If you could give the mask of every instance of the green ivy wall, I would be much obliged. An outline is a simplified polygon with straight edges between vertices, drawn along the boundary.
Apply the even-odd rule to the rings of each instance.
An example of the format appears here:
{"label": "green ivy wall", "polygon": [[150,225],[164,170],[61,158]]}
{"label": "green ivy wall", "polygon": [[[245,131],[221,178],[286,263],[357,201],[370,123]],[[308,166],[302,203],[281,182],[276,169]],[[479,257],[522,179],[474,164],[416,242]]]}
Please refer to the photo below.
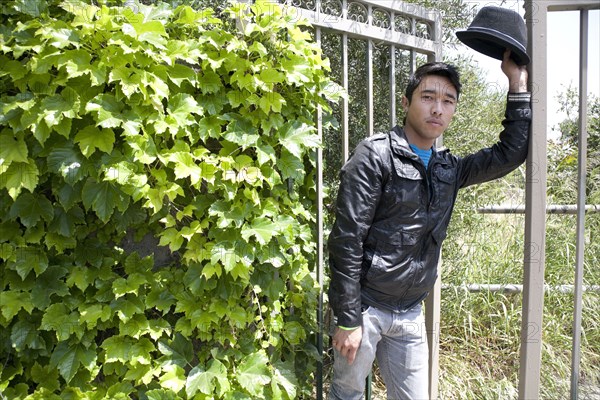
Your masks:
{"label": "green ivy wall", "polygon": [[337,95],[321,52],[295,18],[271,3],[259,1],[253,6],[233,5],[217,18],[212,11],[162,4],[129,8],[104,5],[100,2],[11,0],[3,2],[0,22],[0,399],[287,399],[311,397],[317,354],[314,344],[318,290],[315,277],[315,151],[320,145],[315,126],[316,113]]}

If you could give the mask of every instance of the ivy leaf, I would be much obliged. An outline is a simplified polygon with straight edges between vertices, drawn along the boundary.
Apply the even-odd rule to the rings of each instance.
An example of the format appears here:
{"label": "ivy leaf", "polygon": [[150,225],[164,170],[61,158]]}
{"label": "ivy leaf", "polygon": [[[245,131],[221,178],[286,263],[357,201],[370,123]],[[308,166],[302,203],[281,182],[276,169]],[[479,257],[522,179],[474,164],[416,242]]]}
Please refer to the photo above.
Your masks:
{"label": "ivy leaf", "polygon": [[284,337],[292,344],[297,345],[304,341],[306,337],[306,332],[304,327],[297,321],[290,321],[285,323],[283,333]]}
{"label": "ivy leaf", "polygon": [[29,313],[33,310],[33,306],[30,293],[26,292],[11,290],[0,292],[0,303],[3,305],[0,307],[0,311],[2,315],[6,320],[10,321],[22,308]]}
{"label": "ivy leaf", "polygon": [[68,184],[72,186],[77,182],[84,178],[85,171],[83,167],[84,161],[80,154],[71,143],[65,143],[63,144],[54,144],[47,158],[47,161],[49,170],[62,176]]}
{"label": "ivy leaf", "polygon": [[144,305],[140,299],[136,297],[129,298],[121,297],[112,303],[117,310],[117,314],[120,320],[124,323],[126,323],[137,314],[144,314]]}
{"label": "ivy leaf", "polygon": [[163,370],[166,372],[159,379],[160,385],[165,388],[170,389],[177,393],[185,386],[186,382],[185,373],[184,369],[177,365],[173,365],[164,366]]}
{"label": "ivy leaf", "polygon": [[240,385],[250,393],[255,396],[259,396],[261,393],[264,386],[268,384],[271,380],[268,367],[268,358],[264,350],[260,350],[247,356],[241,361],[237,371],[236,378]]}
{"label": "ivy leaf", "polygon": [[87,103],[85,110],[88,112],[95,112],[97,125],[101,126],[104,128],[115,128],[120,127],[123,122],[122,109],[123,111],[123,103],[118,101],[112,94],[99,94]]}
{"label": "ivy leaf", "polygon": [[40,336],[38,328],[35,324],[27,320],[19,320],[14,325],[12,329],[10,338],[13,346],[17,351],[22,351],[27,348],[40,350],[46,348],[45,340]]}
{"label": "ivy leaf", "polygon": [[23,247],[16,249],[16,258],[14,262],[9,263],[9,267],[16,270],[22,280],[25,280],[30,271],[34,270],[37,276],[43,273],[48,268],[49,262],[47,254],[39,249],[30,247],[22,248]]}
{"label": "ivy leaf", "polygon": [[304,58],[298,55],[294,55],[282,61],[281,65],[285,73],[287,81],[293,84],[300,85],[305,83],[310,82],[312,74],[311,67]]}
{"label": "ivy leaf", "polygon": [[7,130],[5,130],[0,133],[0,159],[2,163],[9,164],[13,162],[19,162],[28,163],[28,147],[23,139],[12,134]]}
{"label": "ivy leaf", "polygon": [[86,182],[82,190],[82,200],[84,205],[88,210],[90,209],[94,210],[100,219],[104,222],[108,222],[113,213],[115,208],[118,207],[122,212],[127,206],[128,198],[122,199],[121,195],[115,186],[110,182],[105,181],[97,182],[93,179],[89,178]]}
{"label": "ivy leaf", "polygon": [[175,152],[169,156],[169,161],[175,164],[174,169],[176,179],[186,178],[189,177],[192,184],[197,184],[202,177],[203,172],[201,167],[195,164],[194,160],[191,154],[184,152]]}
{"label": "ivy leaf", "polygon": [[82,366],[91,371],[95,365],[97,356],[96,351],[92,348],[87,348],[79,343],[71,345],[67,342],[60,342],[55,348],[50,358],[50,366],[57,367],[61,375],[68,384]]}
{"label": "ivy leaf", "polygon": [[214,72],[209,70],[203,72],[203,76],[199,78],[200,87],[203,93],[218,93],[222,89],[224,85],[222,81],[221,82],[221,77]]}
{"label": "ivy leaf", "polygon": [[[31,298],[34,305],[40,309],[46,309],[54,299],[50,298],[55,294],[60,297],[63,297],[69,294],[69,289],[63,278],[68,272],[66,268],[58,265],[49,265],[45,272],[36,280],[31,292]],[[76,321],[74,325],[79,325]]]}
{"label": "ivy leaf", "polygon": [[276,384],[284,389],[289,399],[295,399],[296,397],[298,384],[297,379],[294,373],[294,366],[292,362],[279,362],[274,363],[274,370],[273,374],[272,385]]}
{"label": "ivy leaf", "polygon": [[318,147],[320,143],[319,138],[314,132],[315,128],[306,124],[307,123],[296,121],[286,123],[282,128],[281,135],[281,143],[286,147],[289,152],[301,160],[305,148],[311,148]]}
{"label": "ivy leaf", "polygon": [[14,199],[18,197],[24,187],[26,189],[33,193],[37,186],[39,177],[39,171],[33,159],[26,163],[20,162],[12,162],[4,172],[2,172],[2,166],[0,163],[0,187],[5,187],[8,191],[9,195]]}
{"label": "ivy leaf", "polygon": [[66,211],[61,207],[56,207],[53,221],[48,227],[48,231],[58,233],[65,237],[70,237],[74,236],[75,230],[77,224],[81,224],[85,223],[83,210],[77,206],[75,206]]}
{"label": "ivy leaf", "polygon": [[301,159],[298,158],[287,151],[282,151],[279,159],[276,164],[279,169],[281,173],[281,178],[285,179],[292,178],[290,179],[302,180],[304,177],[304,165]]}
{"label": "ivy leaf", "polygon": [[281,228],[280,224],[272,221],[267,218],[260,217],[253,220],[250,225],[246,224],[242,227],[241,236],[248,242],[250,238],[253,235],[262,246],[268,243],[274,235],[278,233]]}
{"label": "ivy leaf", "polygon": [[99,129],[95,126],[89,125],[78,132],[75,136],[75,141],[79,146],[84,156],[88,158],[98,149],[106,153],[111,153],[115,142],[115,135],[112,129]]}
{"label": "ivy leaf", "polygon": [[112,314],[111,308],[107,305],[97,304],[90,305],[83,305],[79,307],[79,311],[80,315],[79,320],[81,324],[85,323],[89,329],[94,328],[97,324],[97,320],[105,321],[109,320]]}
{"label": "ivy leaf", "polygon": [[51,203],[46,197],[30,193],[24,193],[23,195],[19,196],[10,208],[9,215],[11,219],[19,218],[22,224],[27,227],[33,227],[42,219],[50,223],[54,216],[54,208]]}
{"label": "ivy leaf", "polygon": [[174,338],[170,341],[162,339],[158,341],[158,350],[165,357],[161,357],[162,362],[164,365],[173,364],[179,365],[180,367],[184,368],[192,361],[194,352],[193,349],[192,342],[184,337],[180,333],[176,333]]}
{"label": "ivy leaf", "polygon": [[238,114],[229,113],[222,117],[228,121],[230,121],[225,132],[224,131],[223,137],[229,141],[236,144],[241,145],[243,149],[255,145],[260,136],[258,135],[256,127],[247,119]]}
{"label": "ivy leaf", "polygon": [[56,336],[59,341],[67,340],[70,336],[80,328],[79,317],[78,312],[69,312],[68,308],[62,303],[56,303],[49,306],[44,313],[40,326],[40,330],[54,331],[56,332]]}
{"label": "ivy leaf", "polygon": [[258,103],[259,107],[262,109],[265,114],[269,114],[270,109],[271,110],[278,113],[281,112],[282,107],[286,102],[284,98],[279,93],[275,92],[269,92],[261,97]]}
{"label": "ivy leaf", "polygon": [[[215,384],[213,383],[215,379],[221,384],[221,391],[225,391],[230,390],[228,388],[229,383],[227,379],[227,371],[224,365],[218,360],[213,359],[210,363],[210,367],[206,370],[200,365],[198,365],[192,369],[188,375],[186,382],[186,393],[189,399],[191,398],[198,392],[205,394],[211,394],[214,392]],[[223,384],[227,385],[227,389],[224,390]]]}
{"label": "ivy leaf", "polygon": [[152,389],[154,390],[150,390],[145,393],[148,399],[149,400],[178,400],[182,399],[173,391],[168,389]]}
{"label": "ivy leaf", "polygon": [[186,93],[179,93],[169,99],[169,104],[167,108],[169,112],[169,115],[173,117],[180,127],[187,126],[196,123],[192,115],[193,114],[202,115],[203,112],[197,101],[190,95]]}

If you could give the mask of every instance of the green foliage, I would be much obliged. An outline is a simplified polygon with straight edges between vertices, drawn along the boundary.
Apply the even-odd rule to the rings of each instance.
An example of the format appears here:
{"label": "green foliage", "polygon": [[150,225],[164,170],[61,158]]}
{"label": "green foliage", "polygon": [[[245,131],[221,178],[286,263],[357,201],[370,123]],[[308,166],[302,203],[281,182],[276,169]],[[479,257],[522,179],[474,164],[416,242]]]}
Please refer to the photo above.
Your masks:
{"label": "green foliage", "polygon": [[1,312],[0,397],[19,399],[57,398],[106,399],[144,398],[153,399],[293,399],[310,393],[316,354],[313,344],[318,289],[314,279],[315,247],[314,153],[320,143],[313,123],[318,105],[327,110],[326,98],[333,99],[328,65],[308,34],[275,4],[259,1],[252,7],[238,4],[224,9],[218,19],[211,10],[158,3],[152,6],[114,7],[100,2],[62,1],[36,2],[13,0],[3,3],[0,31],[0,204]]}
{"label": "green foliage", "polygon": [[[525,172],[523,166],[505,178],[461,191],[449,229],[449,237],[444,245],[442,259],[442,283],[451,287],[442,294],[442,315],[440,343],[440,359],[441,367],[440,392],[443,398],[460,399],[517,398],[520,341],[522,314],[522,294],[484,291],[472,293],[461,287],[466,284],[521,284],[523,277],[524,215],[493,215],[478,213],[478,207],[493,205],[524,205]],[[444,144],[457,153],[465,154],[494,141],[501,128],[499,124],[503,113],[505,93],[490,91],[481,75],[458,60],[465,84],[457,115],[444,139]],[[574,294],[550,290],[545,293],[543,327],[532,327],[542,331],[541,398],[559,398],[569,392],[571,363]],[[569,90],[560,96],[567,118],[560,124],[562,137],[548,143],[548,204],[576,204],[577,191],[576,110],[576,94]],[[572,215],[548,215],[546,220],[545,279],[548,286],[572,285],[574,281],[576,218]],[[580,391],[584,398],[587,388],[597,386],[599,371],[600,338],[598,327],[600,312],[599,293],[586,290],[583,297]],[[598,285],[600,281],[597,265],[600,260],[600,241],[596,238],[600,228],[600,215],[589,213],[586,217],[584,264],[584,285]],[[598,151],[593,137],[598,137],[597,123],[598,115],[597,101],[592,97],[590,102],[587,195],[589,204],[597,204],[600,197],[598,173],[594,171]]]}

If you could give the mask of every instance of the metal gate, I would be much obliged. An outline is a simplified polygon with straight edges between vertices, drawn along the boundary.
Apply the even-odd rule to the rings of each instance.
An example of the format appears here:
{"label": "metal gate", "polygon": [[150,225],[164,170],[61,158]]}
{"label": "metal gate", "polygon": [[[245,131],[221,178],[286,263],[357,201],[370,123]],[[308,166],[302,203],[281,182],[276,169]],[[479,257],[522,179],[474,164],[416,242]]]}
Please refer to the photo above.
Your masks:
{"label": "metal gate", "polygon": [[[364,115],[354,116],[351,102],[345,97],[336,116],[341,123],[337,135],[340,143],[325,140],[329,147],[324,150],[338,152],[342,163],[348,158],[349,152],[359,140],[379,130],[387,130],[396,124],[396,112],[401,96],[402,79],[414,70],[419,56],[428,61],[442,60],[441,15],[417,5],[396,0],[273,0],[285,6],[287,12],[309,20],[315,28],[316,39],[324,49],[328,41],[336,38],[339,55],[325,54],[335,63],[334,74],[338,74],[338,82],[347,92],[358,89],[350,86],[351,75],[357,69],[356,60],[348,57],[349,48],[359,43],[364,47],[364,103],[357,108],[365,111]],[[573,354],[571,384],[571,399],[577,399],[577,386],[581,329],[581,303],[583,259],[583,237],[585,209],[586,120],[587,110],[587,10],[600,8],[599,0],[524,0],[528,32],[528,52],[532,60],[529,70],[534,96],[532,103],[533,115],[526,184],[523,308],[519,378],[519,399],[539,399],[540,370],[542,345],[541,334],[544,288],[546,188],[547,165],[546,161],[547,89],[545,84],[533,84],[546,81],[547,62],[546,51],[547,12],[580,10],[580,41],[579,176],[578,183],[576,272],[573,335]],[[430,352],[430,399],[438,399],[438,369],[440,302],[441,283],[439,279],[426,302],[426,321]],[[322,289],[324,278],[324,204],[323,195],[328,172],[338,172],[341,165],[328,165],[325,172],[323,150],[317,152],[318,233],[317,278]],[[374,99],[375,76],[383,71],[388,75],[384,83],[389,87],[387,99]],[[318,350],[323,356],[323,297],[321,292],[317,314],[319,327]],[[317,372],[317,399],[323,399],[323,366],[321,362]],[[329,134],[323,115],[318,113],[318,131],[321,136]],[[376,64],[374,59],[380,59],[383,53],[385,62]],[[408,70],[397,68],[399,64],[408,66]]]}
{"label": "metal gate", "polygon": [[[324,282],[324,183],[335,186],[337,172],[348,158],[351,149],[362,139],[378,131],[387,131],[397,123],[397,107],[400,103],[406,79],[413,72],[418,61],[436,61],[441,59],[442,39],[440,14],[417,5],[394,0],[278,0],[285,8],[285,14],[308,19],[314,27],[316,39],[332,63],[332,72],[336,81],[356,100],[352,102],[346,97],[339,106],[333,104],[336,120],[340,122],[338,129],[330,129],[321,112],[317,117],[319,135],[326,138],[327,147],[317,153],[318,233],[317,278],[321,289],[317,314],[319,330],[317,344],[319,353],[323,356],[324,316],[323,286]],[[440,285],[439,281],[426,305],[427,330],[430,349],[430,393],[432,398],[437,398],[438,366],[438,341]],[[323,363],[319,362],[317,373],[317,399],[323,399]],[[376,89],[387,96],[375,98]],[[350,50],[361,57],[348,58]],[[362,85],[351,85],[358,80]],[[324,166],[327,161],[327,174]]]}

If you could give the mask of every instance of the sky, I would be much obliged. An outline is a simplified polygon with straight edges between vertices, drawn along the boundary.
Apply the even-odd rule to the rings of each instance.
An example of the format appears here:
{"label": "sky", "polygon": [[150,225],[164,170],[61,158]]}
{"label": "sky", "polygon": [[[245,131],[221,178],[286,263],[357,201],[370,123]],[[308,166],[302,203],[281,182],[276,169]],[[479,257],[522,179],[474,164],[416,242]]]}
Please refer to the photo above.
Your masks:
{"label": "sky", "polygon": [[[547,73],[548,101],[548,121],[549,133],[551,128],[564,119],[564,115],[559,112],[556,95],[570,85],[577,88],[579,84],[579,33],[580,11],[554,12],[548,12],[548,69]],[[588,92],[600,97],[600,10],[589,10],[588,18]],[[461,46],[461,50],[473,56],[473,60],[487,73],[488,82],[507,88],[506,79],[500,69],[500,61],[476,52],[465,46]],[[523,0],[510,0],[500,1],[488,0],[486,1],[471,1],[477,4],[478,9],[486,5],[492,5],[505,7],[524,15]]]}

